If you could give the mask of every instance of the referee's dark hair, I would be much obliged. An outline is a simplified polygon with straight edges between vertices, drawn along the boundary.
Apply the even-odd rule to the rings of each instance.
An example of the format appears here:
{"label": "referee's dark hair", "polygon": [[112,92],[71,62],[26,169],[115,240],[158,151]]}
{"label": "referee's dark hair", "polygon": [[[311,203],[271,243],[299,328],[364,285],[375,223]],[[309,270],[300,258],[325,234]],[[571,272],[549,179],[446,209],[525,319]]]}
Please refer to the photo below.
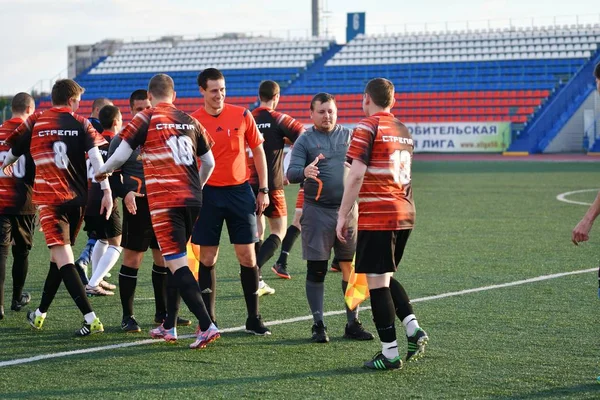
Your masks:
{"label": "referee's dark hair", "polygon": [[224,81],[224,76],[221,71],[215,68],[208,68],[200,72],[197,78],[197,82],[199,87],[203,89],[207,89],[207,80],[216,80],[223,79]]}
{"label": "referee's dark hair", "polygon": [[270,80],[266,80],[260,83],[259,90],[259,97],[261,101],[266,102],[273,100],[276,95],[280,94],[280,87],[277,82]]}
{"label": "referee's dark hair", "polygon": [[315,95],[311,101],[310,106],[310,110],[314,112],[314,105],[316,102],[325,103],[331,101],[335,103],[335,97],[332,95],[328,93],[324,92],[320,92]]}
{"label": "referee's dark hair", "polygon": [[13,98],[11,102],[11,109],[13,114],[22,114],[26,112],[28,107],[33,106],[35,107],[35,102],[32,96],[25,92],[21,92],[16,94]]}
{"label": "referee's dark hair", "polygon": [[108,130],[112,128],[114,122],[120,114],[120,111],[118,107],[111,105],[106,105],[100,110],[98,120],[99,118],[100,123],[104,130]]}

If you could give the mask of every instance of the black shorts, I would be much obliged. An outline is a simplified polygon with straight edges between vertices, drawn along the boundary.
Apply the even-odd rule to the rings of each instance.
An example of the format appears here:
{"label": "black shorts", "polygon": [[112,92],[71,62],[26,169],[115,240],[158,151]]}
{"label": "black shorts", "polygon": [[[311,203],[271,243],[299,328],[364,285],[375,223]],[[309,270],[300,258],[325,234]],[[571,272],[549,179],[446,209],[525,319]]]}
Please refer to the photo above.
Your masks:
{"label": "black shorts", "polygon": [[131,214],[123,202],[123,218],[121,247],[138,252],[145,252],[149,247],[152,249],[159,249],[158,243],[156,239],[152,225],[147,197],[137,197],[136,202],[137,210],[135,215]]}
{"label": "black shorts", "polygon": [[78,206],[66,206],[40,205],[39,210],[40,222],[45,238],[48,247],[67,245],[74,245],[75,241],[83,220],[84,207]]}
{"label": "black shorts", "polygon": [[411,228],[406,230],[388,231],[373,231],[359,230],[358,233],[356,254],[355,269],[356,273],[381,274],[395,272],[399,263],[402,258],[405,247],[411,232]]}
{"label": "black shorts", "polygon": [[[105,239],[117,237],[122,234],[121,219],[120,214],[117,207],[114,207],[112,212],[108,220],[102,215],[97,215],[91,216],[87,214],[84,218],[85,224],[84,231],[94,234],[93,235],[97,239]],[[92,235],[87,235],[91,237]]]}
{"label": "black shorts", "polygon": [[256,218],[256,199],[249,184],[245,183],[240,185],[220,187],[206,185],[203,190],[203,202],[199,217],[193,231],[192,242],[204,246],[218,246],[219,244],[224,221],[226,222],[231,244],[251,244],[259,241]]}
{"label": "black shorts", "polygon": [[187,255],[187,244],[201,208],[197,207],[182,207],[152,210],[151,215],[152,223],[161,252],[166,261]]}
{"label": "black shorts", "polygon": [[29,250],[32,248],[33,233],[35,228],[35,214],[29,215],[0,215],[0,245],[7,246],[11,244],[14,239],[14,247]]}

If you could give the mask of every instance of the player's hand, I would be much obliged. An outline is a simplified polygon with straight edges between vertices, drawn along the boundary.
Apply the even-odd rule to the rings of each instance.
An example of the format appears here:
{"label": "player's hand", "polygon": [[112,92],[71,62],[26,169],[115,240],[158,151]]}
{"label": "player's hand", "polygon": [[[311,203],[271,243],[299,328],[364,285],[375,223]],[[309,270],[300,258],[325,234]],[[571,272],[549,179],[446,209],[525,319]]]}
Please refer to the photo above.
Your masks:
{"label": "player's hand", "polygon": [[11,164],[12,165],[8,165],[2,169],[3,174],[8,177],[11,177],[13,174],[13,165]]}
{"label": "player's hand", "polygon": [[336,235],[338,239],[341,242],[345,244],[347,242],[346,238],[347,234],[347,216],[344,216],[338,213],[338,216],[336,228]]}
{"label": "player's hand", "polygon": [[133,215],[135,215],[137,211],[136,198],[139,197],[144,197],[144,194],[141,194],[130,190],[124,198],[124,203],[128,211]]}
{"label": "player's hand", "polygon": [[257,203],[256,210],[257,216],[260,216],[269,205],[270,204],[270,200],[268,195],[264,193],[260,192],[259,191],[257,198]]}
{"label": "player's hand", "polygon": [[112,191],[108,189],[104,190],[104,194],[101,203],[100,213],[101,215],[105,213],[107,213],[105,217],[107,221],[109,219],[113,209],[113,204]]}
{"label": "player's hand", "polygon": [[317,163],[318,163],[320,159],[324,158],[321,153],[320,155],[316,157],[314,161],[304,168],[304,175],[307,179],[308,178],[316,179],[319,173],[319,168],[318,170]]}
{"label": "player's hand", "polygon": [[589,233],[593,223],[583,218],[575,227],[572,232],[572,242],[577,245],[582,242],[589,240]]}
{"label": "player's hand", "polygon": [[105,179],[113,174],[105,172],[104,172],[100,172],[96,174],[95,174],[94,178],[97,182],[101,182],[105,180]]}

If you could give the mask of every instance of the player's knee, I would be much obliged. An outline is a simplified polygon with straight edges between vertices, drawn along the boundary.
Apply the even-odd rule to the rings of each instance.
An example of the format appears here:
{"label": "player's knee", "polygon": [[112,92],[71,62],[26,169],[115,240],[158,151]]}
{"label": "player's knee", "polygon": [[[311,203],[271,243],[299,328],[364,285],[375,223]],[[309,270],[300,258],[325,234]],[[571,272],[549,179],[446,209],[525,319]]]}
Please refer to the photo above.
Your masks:
{"label": "player's knee", "polygon": [[307,278],[306,276],[307,281],[319,283],[323,283],[327,272],[328,263],[325,259],[325,261],[307,261]]}
{"label": "player's knee", "polygon": [[16,245],[12,247],[12,254],[14,258],[27,258],[29,254],[31,247],[32,246],[22,245]]}

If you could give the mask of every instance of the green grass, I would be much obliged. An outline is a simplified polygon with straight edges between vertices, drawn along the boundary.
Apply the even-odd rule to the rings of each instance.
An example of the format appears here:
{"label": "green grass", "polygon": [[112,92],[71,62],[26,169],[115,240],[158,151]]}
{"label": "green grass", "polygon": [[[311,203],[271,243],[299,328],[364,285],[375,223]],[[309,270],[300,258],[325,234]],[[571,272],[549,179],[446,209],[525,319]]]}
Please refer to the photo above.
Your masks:
{"label": "green grass", "polygon": [[[187,349],[191,339],[181,339],[178,344],[155,343],[40,361],[0,369],[0,398],[199,398],[288,398],[537,399],[599,399],[600,387],[594,380],[600,373],[598,339],[599,324],[596,273],[592,272],[522,285],[414,303],[415,312],[431,339],[424,358],[396,372],[371,372],[361,369],[362,362],[379,350],[379,341],[360,343],[343,340],[344,314],[325,318],[332,341],[326,345],[310,344],[310,321],[275,325],[271,337],[252,337],[240,332],[225,333],[220,340],[200,352]],[[414,167],[413,184],[417,209],[417,223],[397,276],[413,299],[563,272],[597,267],[600,232],[593,230],[591,241],[576,248],[570,241],[570,232],[587,207],[559,202],[555,198],[558,193],[600,187],[598,164],[512,162],[418,162]],[[80,325],[82,318],[63,287],[51,308],[42,332],[31,331],[23,313],[8,312],[7,318],[0,323],[0,361],[148,339],[154,308],[150,276],[151,257],[149,253],[140,273],[135,311],[144,333],[130,336],[120,332],[120,304],[118,298],[92,298],[93,307],[104,322],[106,333],[78,340],[71,335]],[[261,311],[266,321],[305,316],[309,314],[304,292],[304,268],[298,242],[290,259],[291,282],[277,279],[267,266],[264,276],[277,293],[261,299]],[[243,325],[245,310],[238,274],[239,267],[225,239],[217,266],[217,315],[221,328]],[[41,235],[37,233],[26,287],[34,295],[33,306],[37,305],[47,270],[47,252]],[[326,280],[326,311],[342,310],[340,275],[329,273]],[[570,196],[572,200],[592,202],[596,193],[590,192]],[[370,310],[361,311],[364,325],[374,333]],[[287,189],[290,211],[295,201],[296,186]],[[405,345],[401,324],[397,323],[402,352]],[[179,335],[194,333],[192,327],[179,329]],[[191,316],[182,303],[182,316]],[[80,235],[78,251],[86,240]],[[6,282],[10,297],[10,272]]]}

